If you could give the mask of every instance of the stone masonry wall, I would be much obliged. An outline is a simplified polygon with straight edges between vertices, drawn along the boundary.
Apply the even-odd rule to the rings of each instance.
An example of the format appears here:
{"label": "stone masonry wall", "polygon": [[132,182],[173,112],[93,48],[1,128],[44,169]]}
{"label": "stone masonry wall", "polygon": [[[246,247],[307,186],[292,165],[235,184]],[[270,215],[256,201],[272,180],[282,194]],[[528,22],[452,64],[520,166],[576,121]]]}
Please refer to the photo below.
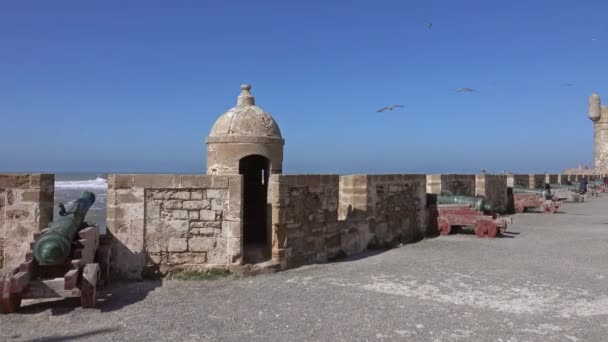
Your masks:
{"label": "stone masonry wall", "polygon": [[553,184],[557,184],[559,180],[559,175],[557,174],[547,174],[545,178],[545,183]]}
{"label": "stone masonry wall", "polygon": [[427,175],[426,178],[427,185],[426,186],[426,192],[434,194],[438,194],[443,191],[449,191],[454,195],[471,196],[475,196],[475,175],[453,174],[434,174],[432,175]]}
{"label": "stone masonry wall", "polygon": [[497,211],[501,213],[506,211],[508,206],[507,187],[507,175],[502,175],[478,174],[476,177],[476,196],[483,196]]}
{"label": "stone masonry wall", "polygon": [[516,187],[529,188],[530,184],[530,175],[528,174],[509,174],[507,177],[507,186],[510,187]]}
{"label": "stone masonry wall", "polygon": [[279,262],[282,269],[297,267],[302,265],[325,262],[338,254],[341,248],[341,233],[338,220],[339,175],[278,175],[270,175],[269,184],[269,199],[272,206],[272,250],[273,260]]}
{"label": "stone masonry wall", "polygon": [[0,269],[14,267],[25,260],[25,255],[29,249],[29,242],[33,239],[33,233],[46,227],[53,217],[54,185],[54,175],[50,174],[0,174]]}
{"label": "stone masonry wall", "polygon": [[242,176],[180,175],[110,175],[108,181],[108,229],[115,238],[115,254],[113,272],[123,279],[140,279],[145,272],[159,272],[163,274],[176,271],[199,271],[214,268],[224,268],[242,263],[242,209],[241,205],[242,191]]}
{"label": "stone masonry wall", "polygon": [[283,269],[314,263],[323,262],[339,255],[351,255],[362,251],[369,247],[384,246],[401,242],[410,242],[422,238],[426,229],[425,192],[426,179],[424,175],[351,175],[347,176],[327,175],[271,175],[269,186],[269,198],[272,208],[273,260],[278,261]]}
{"label": "stone masonry wall", "polygon": [[531,189],[544,189],[545,185],[545,174],[530,174],[529,177],[529,186],[527,186]]}
{"label": "stone masonry wall", "polygon": [[426,175],[409,175],[397,174],[395,175],[370,175],[368,179],[368,221],[370,225],[369,231],[374,235],[374,243],[381,246],[394,244],[396,240],[406,243],[423,239],[426,228]]}

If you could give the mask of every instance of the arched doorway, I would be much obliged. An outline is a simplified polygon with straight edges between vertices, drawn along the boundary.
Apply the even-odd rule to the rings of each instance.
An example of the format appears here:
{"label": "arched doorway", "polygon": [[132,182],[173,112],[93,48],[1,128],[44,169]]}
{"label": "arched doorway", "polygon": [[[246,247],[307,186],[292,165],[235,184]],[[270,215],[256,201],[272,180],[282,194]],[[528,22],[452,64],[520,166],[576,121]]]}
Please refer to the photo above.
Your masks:
{"label": "arched doorway", "polygon": [[244,188],[243,201],[243,255],[245,264],[252,264],[262,262],[270,259],[270,238],[267,229],[267,195],[269,172],[269,160],[263,156],[257,155],[250,155],[239,160],[239,173],[243,175]]}

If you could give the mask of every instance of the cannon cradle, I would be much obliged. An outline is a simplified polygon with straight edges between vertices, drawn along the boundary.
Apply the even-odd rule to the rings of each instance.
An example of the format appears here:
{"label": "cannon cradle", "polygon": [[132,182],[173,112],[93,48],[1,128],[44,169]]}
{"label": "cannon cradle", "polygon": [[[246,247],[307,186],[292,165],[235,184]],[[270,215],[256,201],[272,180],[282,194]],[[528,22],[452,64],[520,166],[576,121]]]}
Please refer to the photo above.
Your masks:
{"label": "cannon cradle", "polygon": [[50,223],[49,227],[36,242],[33,248],[34,259],[41,265],[59,265],[64,263],[70,256],[72,243],[76,237],[84,221],[86,214],[95,201],[95,196],[92,192],[84,191],[75,202],[68,212],[61,205],[60,217],[56,220]]}
{"label": "cannon cradle", "polygon": [[34,233],[33,240],[30,244],[30,251],[26,254],[25,261],[18,266],[7,271],[0,279],[0,314],[15,312],[20,308],[22,299],[63,298],[80,298],[82,308],[95,308],[97,288],[109,284],[110,278],[110,268],[113,251],[111,236],[100,237],[98,226],[89,226],[84,223],[84,217],[95,200],[95,196],[89,192],[83,192],[69,211],[61,208],[60,217],[42,231]]}

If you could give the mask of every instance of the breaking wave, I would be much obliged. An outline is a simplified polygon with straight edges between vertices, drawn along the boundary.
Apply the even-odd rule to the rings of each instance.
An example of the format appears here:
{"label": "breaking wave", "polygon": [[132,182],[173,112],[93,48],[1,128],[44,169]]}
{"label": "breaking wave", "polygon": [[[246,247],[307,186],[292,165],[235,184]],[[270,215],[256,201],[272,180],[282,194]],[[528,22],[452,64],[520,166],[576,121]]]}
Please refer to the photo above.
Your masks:
{"label": "breaking wave", "polygon": [[75,181],[55,181],[55,188],[60,188],[83,189],[107,189],[107,180],[98,176],[96,179],[89,180]]}

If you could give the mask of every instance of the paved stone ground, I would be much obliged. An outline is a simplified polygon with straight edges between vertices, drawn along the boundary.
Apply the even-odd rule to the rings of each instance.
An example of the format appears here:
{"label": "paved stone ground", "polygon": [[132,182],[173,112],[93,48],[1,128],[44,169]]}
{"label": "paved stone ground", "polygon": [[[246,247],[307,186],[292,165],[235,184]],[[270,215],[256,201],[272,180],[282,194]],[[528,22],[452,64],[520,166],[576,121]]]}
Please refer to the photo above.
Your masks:
{"label": "paved stone ground", "polygon": [[275,274],[246,278],[196,282],[166,281],[162,284],[153,282],[136,283],[113,289],[111,295],[105,296],[99,310],[83,310],[66,301],[30,304],[20,313],[0,317],[0,338],[8,341],[82,339],[97,341],[121,340],[138,341],[234,341],[388,341],[397,340],[420,341],[606,341],[608,334],[608,196],[585,203],[564,205],[564,214],[546,215],[533,213],[517,215],[507,237],[495,239],[479,239],[471,235],[456,235],[431,239],[385,252],[337,263],[310,266]]}

